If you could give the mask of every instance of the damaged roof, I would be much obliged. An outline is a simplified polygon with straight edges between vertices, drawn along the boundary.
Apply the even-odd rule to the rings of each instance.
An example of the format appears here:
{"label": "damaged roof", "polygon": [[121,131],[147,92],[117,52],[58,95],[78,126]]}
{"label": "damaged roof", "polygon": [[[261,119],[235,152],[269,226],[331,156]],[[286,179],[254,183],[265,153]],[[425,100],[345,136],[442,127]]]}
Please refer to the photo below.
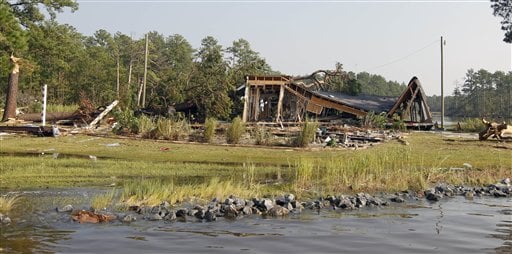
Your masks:
{"label": "damaged roof", "polygon": [[314,91],[313,93],[320,97],[323,97],[327,99],[333,100],[339,103],[349,106],[367,111],[372,111],[377,113],[390,111],[393,107],[397,100],[397,97],[380,96],[370,95],[360,95],[354,96],[340,93],[324,91]]}

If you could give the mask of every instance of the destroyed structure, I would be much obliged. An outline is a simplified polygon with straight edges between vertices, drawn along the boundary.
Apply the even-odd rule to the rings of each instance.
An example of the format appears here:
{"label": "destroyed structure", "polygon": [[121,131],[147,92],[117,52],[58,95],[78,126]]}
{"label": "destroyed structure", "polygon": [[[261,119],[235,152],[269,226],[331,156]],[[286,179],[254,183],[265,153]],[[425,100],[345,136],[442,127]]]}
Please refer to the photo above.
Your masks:
{"label": "destroyed structure", "polygon": [[427,98],[417,77],[413,77],[402,94],[399,98],[381,96],[365,95],[354,96],[345,94],[315,90],[296,78],[283,76],[248,76],[245,88],[243,122],[302,122],[309,114],[319,119],[354,118],[362,118],[372,111],[376,114],[385,113],[390,122],[395,118],[402,120],[408,128],[425,129],[431,129],[433,125],[431,112],[427,103]]}

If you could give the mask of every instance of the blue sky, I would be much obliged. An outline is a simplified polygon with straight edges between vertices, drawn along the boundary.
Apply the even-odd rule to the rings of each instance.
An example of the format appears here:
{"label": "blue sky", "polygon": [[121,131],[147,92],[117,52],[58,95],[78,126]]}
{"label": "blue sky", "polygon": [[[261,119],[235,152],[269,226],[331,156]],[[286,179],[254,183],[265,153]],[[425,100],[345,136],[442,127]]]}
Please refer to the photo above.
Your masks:
{"label": "blue sky", "polygon": [[85,35],[92,35],[96,30],[103,29],[113,33],[118,31],[140,39],[147,31],[156,31],[164,35],[181,34],[195,47],[199,47],[201,39],[210,35],[216,38],[224,47],[231,45],[232,41],[243,38],[249,41],[253,49],[259,52],[274,69],[290,75],[308,74],[318,69],[332,69],[337,61],[343,63],[346,70],[358,72],[363,71],[379,74],[388,79],[407,83],[414,75],[420,79],[428,95],[440,94],[440,35],[446,39],[445,54],[445,94],[451,94],[456,84],[461,84],[468,69],[479,69],[511,71],[512,46],[502,41],[504,33],[500,28],[500,19],[493,16],[489,1],[285,1],[175,1],[157,0],[151,1],[79,0],[79,10],[73,13],[65,12],[58,16],[59,22],[69,24]]}

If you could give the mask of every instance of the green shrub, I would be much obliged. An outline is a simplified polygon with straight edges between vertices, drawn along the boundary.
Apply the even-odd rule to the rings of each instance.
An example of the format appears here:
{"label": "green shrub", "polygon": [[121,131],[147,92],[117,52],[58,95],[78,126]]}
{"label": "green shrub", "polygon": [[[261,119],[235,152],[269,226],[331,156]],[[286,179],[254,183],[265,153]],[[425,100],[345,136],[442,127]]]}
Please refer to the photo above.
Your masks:
{"label": "green shrub", "polygon": [[155,134],[156,127],[155,124],[151,118],[145,115],[142,115],[138,120],[138,133],[144,138],[154,138]]}
{"label": "green shrub", "polygon": [[217,124],[217,120],[214,118],[209,117],[209,118],[206,119],[204,127],[204,131],[203,135],[204,139],[207,143],[212,143],[215,132],[215,131]]}
{"label": "green shrub", "polygon": [[272,143],[272,135],[268,129],[264,126],[262,126],[256,125],[253,133],[255,140],[255,144],[258,145],[271,145]]}
{"label": "green shrub", "polygon": [[238,144],[240,140],[240,139],[245,132],[245,125],[240,118],[241,117],[238,117],[234,118],[230,126],[228,127],[227,131],[226,140],[227,138],[227,143],[234,144]]}
{"label": "green shrub", "polygon": [[363,119],[363,124],[361,124],[365,127],[376,128],[385,128],[386,124],[388,121],[387,117],[385,113],[377,114],[374,113],[376,112],[370,111]]}
{"label": "green shrub", "polygon": [[483,124],[482,119],[478,118],[464,118],[460,123],[460,131],[467,132],[479,132],[485,129],[487,127]]}
{"label": "green shrub", "polygon": [[318,122],[314,121],[311,121],[307,119],[306,120],[303,125],[302,129],[298,136],[295,140],[295,146],[302,147],[306,147],[311,143],[314,141],[318,127]]}
{"label": "green shrub", "polygon": [[190,132],[190,128],[188,123],[184,120],[177,120],[171,119],[159,118],[156,122],[156,138],[160,138],[168,140],[178,140],[183,139],[188,136]]}
{"label": "green shrub", "polygon": [[113,129],[114,133],[119,134],[126,133],[124,132],[136,134],[139,133],[139,119],[135,116],[133,111],[128,109],[121,111],[114,111],[113,114],[117,122],[117,126]]}

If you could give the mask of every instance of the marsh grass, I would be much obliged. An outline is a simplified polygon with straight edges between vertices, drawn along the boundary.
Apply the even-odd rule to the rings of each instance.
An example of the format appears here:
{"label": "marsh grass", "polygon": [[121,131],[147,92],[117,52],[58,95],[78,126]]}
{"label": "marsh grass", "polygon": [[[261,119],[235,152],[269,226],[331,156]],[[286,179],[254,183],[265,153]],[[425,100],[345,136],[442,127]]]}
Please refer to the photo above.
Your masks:
{"label": "marsh grass", "polygon": [[10,196],[12,197],[4,196],[0,196],[0,212],[2,213],[6,213],[10,211],[16,206],[19,201],[19,196],[17,195],[15,196]]}
{"label": "marsh grass", "polygon": [[485,129],[485,125],[482,123],[482,119],[478,118],[464,118],[460,123],[461,131],[466,132],[479,132]]}
{"label": "marsh grass", "polygon": [[316,132],[318,128],[318,122],[309,120],[310,119],[306,119],[306,120],[303,124],[301,132],[299,134],[294,142],[295,146],[302,147],[306,147],[310,144],[315,140]]}
{"label": "marsh grass", "polygon": [[266,126],[255,125],[255,127],[253,130],[253,135],[255,140],[255,144],[258,145],[264,145],[269,146],[267,145],[272,145],[272,135],[268,128],[264,127]]}
{"label": "marsh grass", "polygon": [[226,134],[226,139],[227,143],[232,144],[237,144],[239,143],[242,136],[245,132],[246,128],[240,117],[235,117],[228,128]]}
{"label": "marsh grass", "polygon": [[187,121],[183,119],[176,119],[158,118],[156,121],[156,137],[167,140],[182,140],[189,136],[190,131],[190,127]]}
{"label": "marsh grass", "polygon": [[149,117],[145,115],[143,115],[138,118],[138,133],[144,138],[153,138],[155,137],[155,133],[156,127],[152,119]]}
{"label": "marsh grass", "polygon": [[48,104],[47,107],[47,112],[52,112],[50,113],[59,112],[69,112],[71,113],[76,111],[79,109],[79,105],[75,104],[68,105],[58,104]]}
{"label": "marsh grass", "polygon": [[134,181],[130,181],[124,184],[122,199],[125,204],[130,205],[154,205],[159,204],[163,201],[167,201],[172,204],[189,201],[195,201],[201,203],[206,203],[214,198],[222,199],[232,195],[237,195],[243,197],[256,197],[260,195],[261,185],[254,183],[248,186],[247,182],[232,180],[228,178],[222,179],[219,177],[211,177],[207,181],[199,183],[193,183],[177,185],[172,181],[165,181],[158,179],[141,179]]}
{"label": "marsh grass", "polygon": [[112,189],[111,191],[106,192],[106,193],[94,196],[91,201],[91,207],[95,209],[105,209],[113,207],[118,201],[118,199],[116,193],[117,193],[116,189]]}
{"label": "marsh grass", "polygon": [[[406,138],[411,145],[405,146],[393,141],[365,150],[336,150],[330,149],[314,150],[298,149],[294,150],[183,144],[137,140],[123,140],[83,136],[54,138],[7,138],[0,141],[0,187],[13,189],[110,185],[114,181],[117,186],[122,186],[123,201],[157,203],[165,200],[176,202],[190,199],[207,200],[214,197],[222,198],[232,194],[247,197],[287,192],[302,196],[351,192],[367,192],[411,190],[423,190],[438,182],[480,186],[493,183],[510,176],[512,169],[511,143],[500,143],[500,149],[496,148],[496,143],[465,139],[450,138],[428,133],[413,133]],[[41,152],[50,148],[62,154],[56,159]],[[120,142],[120,147],[105,147],[106,143]],[[99,155],[96,162],[88,158],[90,154]],[[28,156],[15,155],[28,151],[34,154]],[[164,152],[158,149],[164,145],[170,149]],[[469,163],[473,167],[463,168],[463,163]],[[65,157],[71,153],[76,157]],[[278,173],[279,182],[275,180]]]}
{"label": "marsh grass", "polygon": [[210,143],[212,143],[214,138],[215,134],[216,127],[218,122],[217,119],[210,117],[208,117],[205,121],[203,136],[205,142]]}

